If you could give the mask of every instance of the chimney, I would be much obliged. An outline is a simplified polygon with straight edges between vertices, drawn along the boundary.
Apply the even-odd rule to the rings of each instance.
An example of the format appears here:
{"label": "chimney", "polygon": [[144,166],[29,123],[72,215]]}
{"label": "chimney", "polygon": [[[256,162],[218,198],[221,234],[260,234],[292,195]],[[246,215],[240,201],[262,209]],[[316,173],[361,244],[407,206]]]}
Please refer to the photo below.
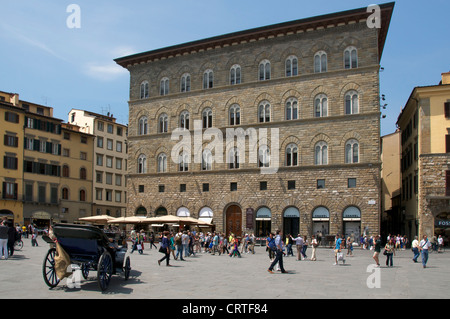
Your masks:
{"label": "chimney", "polygon": [[450,72],[446,72],[448,73],[442,73],[442,85],[449,84],[450,84]]}

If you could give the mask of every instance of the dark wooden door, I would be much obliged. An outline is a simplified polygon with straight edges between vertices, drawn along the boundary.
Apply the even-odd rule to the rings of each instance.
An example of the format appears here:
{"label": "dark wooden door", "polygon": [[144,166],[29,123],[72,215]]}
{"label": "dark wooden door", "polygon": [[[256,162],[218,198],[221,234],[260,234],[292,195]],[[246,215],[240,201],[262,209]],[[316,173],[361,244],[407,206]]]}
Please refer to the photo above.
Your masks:
{"label": "dark wooden door", "polygon": [[232,233],[237,237],[242,237],[242,211],[240,207],[236,205],[232,205],[227,209],[226,214],[226,236],[229,236],[231,232]]}

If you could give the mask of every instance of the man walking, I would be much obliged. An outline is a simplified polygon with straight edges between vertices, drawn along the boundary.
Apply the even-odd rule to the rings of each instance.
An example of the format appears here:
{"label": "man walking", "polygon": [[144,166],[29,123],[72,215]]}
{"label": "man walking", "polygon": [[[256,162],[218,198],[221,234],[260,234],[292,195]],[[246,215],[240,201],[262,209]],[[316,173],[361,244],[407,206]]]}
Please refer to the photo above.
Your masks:
{"label": "man walking", "polygon": [[420,256],[419,247],[418,237],[416,236],[415,236],[413,241],[412,242],[412,250],[414,254],[414,256],[412,260],[416,263],[419,256]]}
{"label": "man walking", "polygon": [[274,260],[270,266],[268,270],[268,272],[273,274],[273,269],[278,262],[280,269],[282,273],[287,273],[283,266],[283,241],[281,237],[282,233],[280,230],[277,230],[276,235],[275,241],[276,249],[276,256]]}
{"label": "man walking", "polygon": [[426,268],[426,266],[428,259],[428,255],[429,249],[431,246],[431,244],[426,235],[424,235],[422,240],[421,240],[419,248],[421,251],[422,262],[423,268]]}

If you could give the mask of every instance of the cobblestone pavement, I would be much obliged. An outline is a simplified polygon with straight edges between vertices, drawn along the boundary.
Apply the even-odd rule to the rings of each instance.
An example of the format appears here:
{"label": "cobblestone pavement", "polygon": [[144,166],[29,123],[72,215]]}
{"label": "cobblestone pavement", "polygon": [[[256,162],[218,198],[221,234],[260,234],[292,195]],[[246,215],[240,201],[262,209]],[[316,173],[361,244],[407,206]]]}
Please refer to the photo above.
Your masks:
{"label": "cobblestone pavement", "polygon": [[[83,279],[79,288],[69,288],[64,278],[56,288],[49,289],[44,282],[42,272],[43,260],[50,246],[39,237],[39,247],[31,247],[30,239],[24,239],[25,245],[23,249],[7,260],[0,260],[0,298],[21,299],[100,299],[109,298],[181,299],[270,299],[274,298],[291,299],[306,299],[393,298],[399,299],[416,298],[448,298],[448,290],[450,286],[450,251],[430,254],[427,268],[423,268],[421,262],[413,263],[411,250],[399,251],[394,258],[394,268],[384,267],[385,257],[380,255],[381,268],[373,268],[372,252],[355,248],[353,257],[346,257],[345,264],[334,265],[334,252],[327,248],[318,248],[317,261],[297,261],[295,257],[284,257],[284,267],[290,273],[284,274],[277,272],[270,274],[267,270],[270,263],[264,247],[256,247],[256,254],[242,254],[242,258],[214,255],[203,253],[187,258],[183,261],[170,259],[173,267],[166,267],[163,263],[159,266],[157,260],[163,256],[155,249],[150,250],[147,243],[141,256],[137,251],[130,255],[132,268],[129,280],[125,281],[121,273],[112,277],[108,290],[102,293],[97,284],[95,271],[91,271],[87,280]],[[307,254],[311,252],[309,247]]]}

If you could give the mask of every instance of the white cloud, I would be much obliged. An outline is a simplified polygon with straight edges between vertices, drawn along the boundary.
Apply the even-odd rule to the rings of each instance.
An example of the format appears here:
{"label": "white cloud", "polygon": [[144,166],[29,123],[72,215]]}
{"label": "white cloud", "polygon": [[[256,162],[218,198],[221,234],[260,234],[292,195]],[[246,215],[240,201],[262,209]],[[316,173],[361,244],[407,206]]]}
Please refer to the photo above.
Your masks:
{"label": "white cloud", "polygon": [[115,80],[119,77],[128,74],[128,71],[120,66],[112,62],[113,63],[103,64],[90,63],[85,65],[84,69],[84,73],[93,78],[98,80],[105,81],[111,81]]}

